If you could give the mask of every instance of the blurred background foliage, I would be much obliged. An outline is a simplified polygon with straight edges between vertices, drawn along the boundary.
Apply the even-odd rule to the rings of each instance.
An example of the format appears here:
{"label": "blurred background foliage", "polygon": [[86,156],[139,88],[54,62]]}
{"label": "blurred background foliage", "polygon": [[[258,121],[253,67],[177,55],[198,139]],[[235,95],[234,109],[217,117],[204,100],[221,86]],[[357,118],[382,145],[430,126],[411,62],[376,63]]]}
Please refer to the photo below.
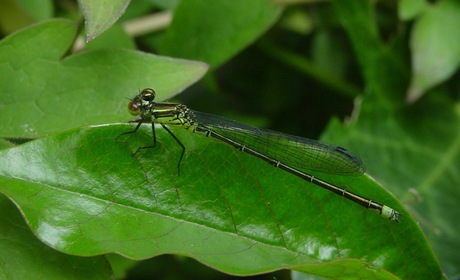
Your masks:
{"label": "blurred background foliage", "polygon": [[[339,4],[335,1],[279,0],[268,3],[275,7],[270,15],[260,14],[261,18],[266,17],[263,25],[252,28],[251,23],[242,21],[242,26],[222,26],[231,34],[234,29],[247,28],[248,36],[235,45],[220,40],[219,34],[211,34],[205,29],[198,31],[183,26],[207,26],[196,22],[208,20],[207,25],[219,24],[218,20],[201,17],[192,18],[186,14],[215,13],[215,17],[226,17],[226,10],[215,10],[211,1],[150,0],[120,1],[57,1],[3,0],[0,4],[0,25],[2,38],[33,23],[51,18],[62,17],[78,21],[83,25],[85,15],[86,25],[70,52],[108,47],[136,49],[161,55],[198,60],[210,64],[210,70],[204,78],[174,99],[196,110],[218,114],[257,126],[315,139],[326,137],[323,133],[332,119],[353,123],[363,96],[370,94],[374,85],[368,84],[369,76],[378,73],[378,65],[374,65],[376,72],[368,73],[365,66],[372,59],[357,47],[357,42],[338,15],[349,4],[351,9],[361,1],[352,1],[348,4]],[[436,137],[430,138],[435,131],[427,129],[420,120],[449,111],[455,115],[448,128],[457,144],[445,151],[444,158],[454,158],[449,169],[456,179],[448,190],[452,205],[458,205],[458,150],[459,80],[458,66],[460,61],[460,4],[453,0],[426,1],[422,0],[365,1],[375,22],[362,26],[362,32],[371,32],[385,44],[401,71],[383,78],[398,85],[401,91],[388,93],[387,99],[397,101],[388,108],[388,112],[402,110],[413,114],[409,129],[417,129],[431,141],[436,141]],[[111,256],[111,262],[120,264],[113,267],[127,279],[152,279],[154,274],[159,279],[188,279],[192,274],[201,279],[229,279],[233,278],[208,268],[191,259],[178,256],[163,256],[138,263]],[[444,270],[451,279],[458,279],[460,274],[458,253],[460,241],[451,237],[458,234],[453,224],[424,220],[429,217],[418,216],[431,242]],[[438,216],[444,215],[438,211],[451,212],[452,207],[442,209],[443,200],[436,195],[445,196],[434,192],[420,199],[421,190],[410,184],[405,191],[389,188],[396,194],[405,194],[404,202],[409,208],[419,200],[436,200]],[[270,275],[253,276],[253,279],[287,279],[291,276],[286,270]],[[98,22],[96,11],[113,12],[109,20]],[[376,132],[386,119],[383,115],[370,122]],[[248,2],[247,12],[257,11],[257,4]],[[445,123],[432,123],[427,128],[448,125]],[[214,47],[221,44],[223,49],[229,44],[230,50],[222,50]],[[422,156],[408,162],[427,161]],[[414,170],[414,176],[423,176],[422,171]],[[233,1],[224,1],[230,10]],[[447,238],[443,237],[443,231],[451,231]],[[182,38],[184,44],[178,44],[178,38]],[[393,180],[376,176],[380,180]],[[440,105],[430,108],[430,104]]]}

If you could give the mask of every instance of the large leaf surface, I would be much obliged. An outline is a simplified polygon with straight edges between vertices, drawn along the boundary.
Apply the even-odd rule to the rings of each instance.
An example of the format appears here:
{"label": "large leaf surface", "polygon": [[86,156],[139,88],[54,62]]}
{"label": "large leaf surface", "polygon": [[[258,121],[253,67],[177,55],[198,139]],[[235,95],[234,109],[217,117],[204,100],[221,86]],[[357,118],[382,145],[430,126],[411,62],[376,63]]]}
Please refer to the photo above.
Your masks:
{"label": "large leaf surface", "polygon": [[0,91],[2,97],[0,101],[0,129],[2,137],[25,137],[32,138],[52,132],[60,131],[82,125],[128,120],[126,106],[121,100],[133,97],[138,89],[153,87],[159,92],[158,99],[163,99],[179,92],[201,77],[207,69],[206,65],[198,62],[179,60],[156,56],[140,52],[120,49],[104,49],[85,52],[63,58],[76,34],[76,25],[67,20],[52,20],[28,28],[14,34],[0,42]]}
{"label": "large leaf surface", "polygon": [[312,173],[316,176],[391,206],[407,214],[402,224],[396,224],[347,200],[280,170],[220,142],[179,129],[172,130],[187,148],[179,177],[177,165],[181,149],[171,137],[161,129],[157,129],[158,146],[132,154],[137,148],[151,143],[151,127],[143,126],[137,134],[122,136],[119,141],[114,140],[118,135],[132,129],[133,125],[109,125],[77,129],[37,140],[3,151],[0,155],[0,189],[18,205],[32,229],[44,242],[61,251],[76,255],[89,256],[111,252],[138,259],[166,253],[176,253],[191,256],[210,266],[228,273],[241,275],[266,272],[276,269],[291,268],[331,277],[347,277],[358,274],[368,277],[389,278],[392,274],[405,278],[440,278],[430,249],[418,227],[397,201],[367,176],[352,176],[344,177]]}
{"label": "large leaf surface", "polygon": [[[205,1],[195,0],[189,0],[187,1],[181,1],[175,11],[173,22],[167,31],[164,39],[161,45],[161,54],[184,58],[200,60],[210,64],[214,68],[218,66],[239,52],[253,42],[266,30],[272,25],[279,16],[281,11],[281,7],[274,4],[270,1],[266,0],[255,0],[251,1],[237,0],[231,0],[215,1],[211,4]],[[218,17],[215,11],[219,11]]]}

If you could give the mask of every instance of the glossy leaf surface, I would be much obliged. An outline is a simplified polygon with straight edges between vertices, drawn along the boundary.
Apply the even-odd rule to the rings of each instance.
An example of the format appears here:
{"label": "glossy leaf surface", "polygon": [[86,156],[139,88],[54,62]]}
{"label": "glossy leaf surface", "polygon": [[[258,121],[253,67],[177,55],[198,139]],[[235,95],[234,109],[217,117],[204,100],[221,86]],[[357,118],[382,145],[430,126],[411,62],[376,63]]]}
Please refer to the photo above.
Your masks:
{"label": "glossy leaf surface", "polygon": [[0,249],[2,253],[0,255],[0,279],[28,279],[32,275],[46,279],[69,279],[70,276],[74,279],[106,279],[110,277],[112,273],[104,256],[93,257],[91,258],[65,255],[51,248],[39,241],[27,226],[14,204],[10,201],[0,194],[0,211],[1,215],[0,224]]}
{"label": "glossy leaf surface", "polygon": [[[166,253],[178,253],[191,256],[210,266],[228,273],[245,275],[292,267],[302,271],[317,271],[319,265],[328,267],[326,275],[338,273],[343,277],[360,273],[370,276],[388,277],[392,274],[415,277],[421,273],[433,273],[436,269],[427,265],[432,254],[421,232],[407,213],[402,224],[395,224],[341,197],[319,188],[222,143],[181,129],[172,130],[187,148],[179,177],[177,167],[180,148],[174,140],[161,129],[157,129],[158,147],[139,151],[133,158],[132,152],[152,142],[150,126],[144,126],[137,134],[121,136],[123,140],[115,141],[116,136],[132,129],[133,125],[111,125],[77,129],[31,142],[2,152],[0,156],[0,190],[16,202],[34,231],[44,242],[61,251],[78,255],[89,256],[111,252],[138,259]],[[312,173],[318,177],[392,206],[404,212],[400,204],[367,176],[350,176],[344,177]],[[418,248],[416,254],[409,248]],[[356,263],[350,266],[344,263]]]}

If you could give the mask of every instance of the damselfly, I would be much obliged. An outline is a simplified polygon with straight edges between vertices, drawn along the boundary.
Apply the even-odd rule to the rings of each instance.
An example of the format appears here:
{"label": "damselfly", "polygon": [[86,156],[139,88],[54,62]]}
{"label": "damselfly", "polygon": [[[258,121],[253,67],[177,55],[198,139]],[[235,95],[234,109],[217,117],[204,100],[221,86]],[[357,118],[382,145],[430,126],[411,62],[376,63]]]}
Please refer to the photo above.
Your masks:
{"label": "damselfly", "polygon": [[272,165],[346,198],[368,209],[376,211],[383,217],[398,223],[400,213],[389,207],[351,192],[308,174],[312,171],[341,175],[361,175],[366,171],[361,159],[344,148],[329,145],[310,139],[284,134],[247,125],[218,116],[194,111],[181,104],[155,102],[155,93],[153,89],[146,88],[130,101],[128,108],[131,115],[140,116],[135,130],[121,134],[135,133],[143,122],[148,122],[152,123],[153,145],[139,148],[150,148],[156,146],[155,123],[160,124],[174,139],[183,148],[178,164],[180,173],[180,164],[185,153],[185,147],[166,125],[171,126],[180,126],[190,131],[204,134],[228,144],[240,150],[265,161]]}

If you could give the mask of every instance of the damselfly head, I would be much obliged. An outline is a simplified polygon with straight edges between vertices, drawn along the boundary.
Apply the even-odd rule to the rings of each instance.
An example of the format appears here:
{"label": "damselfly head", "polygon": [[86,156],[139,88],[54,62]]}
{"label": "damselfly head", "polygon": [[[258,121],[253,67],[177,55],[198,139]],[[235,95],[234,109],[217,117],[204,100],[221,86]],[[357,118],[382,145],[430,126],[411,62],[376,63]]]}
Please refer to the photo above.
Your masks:
{"label": "damselfly head", "polygon": [[154,106],[155,92],[154,90],[150,88],[146,88],[141,91],[136,97],[129,102],[128,107],[128,111],[129,111],[131,115],[137,116],[140,114],[142,114],[150,109]]}

